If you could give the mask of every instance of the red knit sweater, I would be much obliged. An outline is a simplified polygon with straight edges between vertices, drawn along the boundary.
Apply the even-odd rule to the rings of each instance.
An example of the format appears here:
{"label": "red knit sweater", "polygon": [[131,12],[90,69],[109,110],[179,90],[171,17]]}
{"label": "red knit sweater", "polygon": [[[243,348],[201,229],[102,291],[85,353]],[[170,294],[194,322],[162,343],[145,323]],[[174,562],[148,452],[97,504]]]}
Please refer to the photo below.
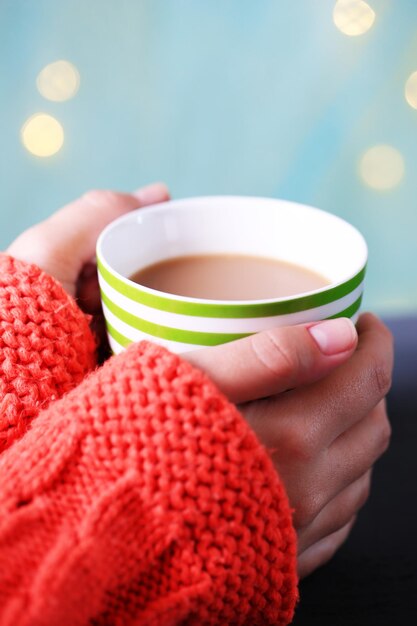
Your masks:
{"label": "red knit sweater", "polygon": [[206,376],[175,355],[147,342],[135,345],[95,370],[94,343],[87,319],[57,282],[37,269],[0,254],[0,626],[157,625],[287,624],[292,618],[296,598],[295,537],[286,495],[268,456],[234,406],[223,397]]}

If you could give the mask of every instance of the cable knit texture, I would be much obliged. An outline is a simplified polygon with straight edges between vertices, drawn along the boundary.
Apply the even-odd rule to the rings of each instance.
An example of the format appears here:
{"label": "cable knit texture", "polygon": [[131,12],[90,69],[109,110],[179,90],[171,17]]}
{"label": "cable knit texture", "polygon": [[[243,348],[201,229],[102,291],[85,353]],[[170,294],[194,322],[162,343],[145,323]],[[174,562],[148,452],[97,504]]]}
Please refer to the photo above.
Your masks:
{"label": "cable knit texture", "polygon": [[95,365],[95,343],[88,324],[89,320],[58,283],[35,266],[29,265],[0,253],[0,453],[27,430],[33,418],[52,401],[58,398],[78,384]]}
{"label": "cable knit texture", "polygon": [[[41,411],[26,434],[0,455],[0,622],[2,626],[169,625],[287,624],[292,618],[296,597],[296,545],[287,498],[269,457],[239,413],[203,374],[163,348],[142,342],[108,361],[67,394]],[[82,344],[87,336],[64,317],[57,336],[80,349],[78,361],[68,352],[53,351],[53,375],[45,388],[37,387],[36,401],[42,406],[68,370],[68,357],[86,373],[91,366],[91,355]],[[47,282],[28,302],[34,310],[24,320],[28,324],[47,326],[57,319],[57,304],[49,309],[46,301],[55,298],[56,283]],[[10,288],[5,286],[0,307],[0,326],[9,323],[9,343],[19,344],[21,327],[27,338],[26,324],[15,324],[10,319]],[[13,284],[16,312],[23,317],[25,285],[2,276],[2,285]],[[31,341],[28,371],[44,343]],[[8,381],[2,369],[3,390]],[[60,300],[64,309],[73,306]],[[35,338],[41,332],[31,327]],[[17,265],[10,261],[10,272]]]}

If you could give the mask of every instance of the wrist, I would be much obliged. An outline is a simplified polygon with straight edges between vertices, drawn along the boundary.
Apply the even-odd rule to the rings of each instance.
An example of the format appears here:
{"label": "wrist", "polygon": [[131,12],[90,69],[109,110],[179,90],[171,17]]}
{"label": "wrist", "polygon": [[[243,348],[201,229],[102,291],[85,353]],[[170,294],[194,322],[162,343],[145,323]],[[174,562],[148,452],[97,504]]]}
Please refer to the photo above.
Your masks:
{"label": "wrist", "polygon": [[28,264],[0,252],[0,323],[0,351],[3,363],[0,373],[0,406],[6,402],[0,428],[3,435],[0,439],[2,450],[25,432],[40,410],[78,384],[95,365],[95,343],[89,327],[89,320],[81,311],[59,283],[34,265]]}

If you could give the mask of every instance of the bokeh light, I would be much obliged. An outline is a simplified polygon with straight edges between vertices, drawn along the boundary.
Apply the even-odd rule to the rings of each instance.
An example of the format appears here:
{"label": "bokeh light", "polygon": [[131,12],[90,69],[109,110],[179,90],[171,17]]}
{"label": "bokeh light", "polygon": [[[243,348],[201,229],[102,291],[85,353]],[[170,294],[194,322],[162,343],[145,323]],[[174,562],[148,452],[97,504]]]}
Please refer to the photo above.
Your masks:
{"label": "bokeh light", "polygon": [[30,117],[24,124],[21,130],[21,135],[22,143],[29,152],[40,157],[48,157],[57,153],[61,148],[64,142],[64,131],[62,125],[53,117],[44,113],[37,113]]}
{"label": "bokeh light", "polygon": [[404,175],[405,168],[403,155],[397,149],[389,145],[376,145],[366,151],[361,158],[359,165],[359,170],[362,180],[371,188],[382,191],[391,189],[399,184]]}
{"label": "bokeh light", "polygon": [[409,105],[417,110],[417,71],[410,75],[406,83],[405,88],[405,97]]}
{"label": "bokeh light", "polygon": [[375,20],[375,13],[371,7],[362,0],[338,0],[335,5],[333,12],[333,20],[337,28],[344,34],[350,36],[357,36],[366,33],[372,26]]}
{"label": "bokeh light", "polygon": [[70,62],[63,60],[59,60],[44,67],[39,74],[36,81],[37,87],[42,96],[49,100],[60,102],[70,99],[75,96],[79,88],[80,80],[80,76],[76,67]]}

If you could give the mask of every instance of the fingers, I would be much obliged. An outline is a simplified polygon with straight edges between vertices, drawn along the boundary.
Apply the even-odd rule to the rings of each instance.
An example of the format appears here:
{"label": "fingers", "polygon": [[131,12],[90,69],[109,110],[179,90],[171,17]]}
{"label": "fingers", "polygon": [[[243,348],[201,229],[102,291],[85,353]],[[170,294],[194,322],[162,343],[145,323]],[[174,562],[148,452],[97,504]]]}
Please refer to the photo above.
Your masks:
{"label": "fingers", "polygon": [[38,265],[48,273],[58,278],[65,288],[72,292],[76,281],[82,267],[94,256],[97,237],[108,223],[133,209],[169,199],[169,194],[165,185],[159,183],[142,188],[133,194],[118,193],[110,191],[91,191],[80,198],[64,207],[46,220],[23,233],[8,249],[8,253],[16,258]]}
{"label": "fingers", "polygon": [[330,447],[327,454],[327,462],[329,469],[329,473],[334,484],[334,493],[343,488],[359,477],[385,453],[389,445],[391,434],[391,426],[387,415],[385,399],[383,400],[363,419],[340,436]]}
{"label": "fingers", "polygon": [[[285,424],[289,429],[303,434],[303,437],[318,449],[329,445],[345,431],[365,417],[386,395],[390,387],[393,362],[393,350],[391,333],[374,315],[366,314],[360,318],[358,326],[359,339],[357,349],[351,358],[325,378],[307,387],[298,389],[269,403],[262,420],[271,422],[273,415],[280,415],[280,422],[277,426],[277,435],[278,439]],[[275,446],[277,442],[272,441],[270,445]]]}
{"label": "fingers", "polygon": [[368,416],[334,443],[330,449],[320,450],[310,449],[308,442],[303,445],[299,443],[295,444],[284,434],[279,448],[272,455],[276,467],[285,485],[290,502],[294,510],[294,523],[297,528],[303,530],[304,536],[301,549],[305,548],[310,541],[309,532],[313,533],[313,540],[327,522],[334,523],[336,528],[346,522],[367,497],[365,477],[377,460],[387,450],[390,434],[390,429],[385,407],[385,403],[381,402]]}
{"label": "fingers", "polygon": [[74,202],[66,206],[51,217],[48,221],[55,234],[58,234],[64,244],[68,241],[68,232],[76,238],[78,253],[84,264],[94,256],[96,240],[105,226],[118,217],[134,209],[164,201],[169,199],[169,194],[165,185],[161,183],[156,183],[143,188],[132,194],[128,194],[103,190],[96,190],[90,191]]}
{"label": "fingers", "polygon": [[350,320],[342,318],[318,323],[278,328],[260,333],[238,341],[206,349],[188,353],[184,356],[196,366],[205,371],[232,402],[241,403],[265,397],[318,380],[350,357],[356,347],[357,339],[355,328]]}
{"label": "fingers", "polygon": [[299,556],[297,566],[299,578],[304,578],[323,565],[333,557],[335,553],[346,540],[348,537],[356,520],[355,516],[344,527],[332,534],[319,541],[304,552]]}
{"label": "fingers", "polygon": [[[294,522],[297,527],[304,528],[311,524],[334,499],[369,470],[389,446],[390,428],[385,408],[385,403],[381,402],[370,414],[333,444],[330,448],[318,449],[314,440],[309,440],[309,433],[305,437],[300,430],[284,427],[274,450],[269,446],[264,432],[254,425],[259,438],[270,450],[275,465],[285,485],[290,502],[295,511]],[[249,417],[249,422],[253,428],[253,418]]]}
{"label": "fingers", "polygon": [[[358,512],[363,506],[369,497],[371,482],[371,476],[372,470],[370,469],[358,479],[352,483],[341,492],[332,500],[316,515],[312,521],[308,514],[303,520],[303,510],[295,511],[294,516],[294,523],[297,529],[298,539],[298,553],[301,554],[310,547],[324,538],[336,532],[347,524]],[[299,527],[300,522],[303,522],[303,526]]]}

